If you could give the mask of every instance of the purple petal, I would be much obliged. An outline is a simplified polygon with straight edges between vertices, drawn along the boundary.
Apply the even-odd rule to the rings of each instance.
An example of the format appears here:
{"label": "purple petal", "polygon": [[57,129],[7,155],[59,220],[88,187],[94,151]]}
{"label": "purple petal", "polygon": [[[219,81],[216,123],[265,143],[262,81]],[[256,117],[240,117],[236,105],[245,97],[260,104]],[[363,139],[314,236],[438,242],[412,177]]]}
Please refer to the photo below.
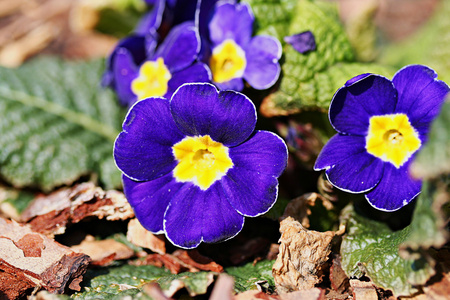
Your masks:
{"label": "purple petal", "polygon": [[173,73],[185,68],[193,63],[196,59],[200,50],[200,40],[193,22],[186,22],[173,28],[163,42],[156,51],[154,58],[161,57],[164,59],[164,64],[168,67],[170,72]]}
{"label": "purple petal", "polygon": [[245,3],[236,4],[225,2],[216,6],[216,10],[209,24],[210,39],[214,45],[218,45],[227,39],[232,39],[239,45],[244,48],[250,40],[252,35],[254,17],[250,7]]}
{"label": "purple petal", "polygon": [[366,135],[369,127],[369,120],[373,115],[393,114],[397,100],[397,93],[391,81],[384,77],[379,75],[363,75],[361,79],[357,81],[350,80],[350,85],[346,85],[340,88],[335,94],[330,105],[329,116],[331,124],[338,132],[346,134]]}
{"label": "purple petal", "polygon": [[209,69],[204,63],[197,62],[190,66],[185,69],[179,71],[172,74],[172,78],[168,81],[168,90],[166,94],[165,93],[165,98],[170,99],[175,91],[184,83],[203,82],[211,82],[211,74]]}
{"label": "purple petal", "polygon": [[226,175],[220,181],[231,205],[240,213],[246,216],[255,217],[265,213],[273,206],[276,201],[278,193],[278,181],[276,177],[256,171],[247,169],[245,165],[242,167],[236,163],[233,168],[229,169]]}
{"label": "purple petal", "polygon": [[358,193],[365,192],[375,187],[381,180],[385,162],[365,152],[361,152],[350,157],[345,160],[341,161],[325,171],[329,181],[338,188],[345,191],[353,193]]}
{"label": "purple petal", "polygon": [[239,92],[243,90],[244,88],[244,82],[242,78],[235,78],[225,82],[220,83],[214,82],[214,83],[220,91],[221,90],[231,90]]}
{"label": "purple petal", "polygon": [[134,30],[136,34],[144,35],[148,33],[155,33],[158,28],[160,27],[163,15],[165,8],[165,0],[153,0],[153,6],[152,10],[143,16]]}
{"label": "purple petal", "polygon": [[335,134],[323,148],[316,161],[314,168],[316,170],[326,169],[326,174],[330,182],[337,187],[346,191],[356,193],[363,192],[371,189],[380,181],[383,170],[383,163],[380,159],[368,154],[365,148],[365,138],[358,136],[350,136]]}
{"label": "purple petal", "polygon": [[124,48],[119,48],[115,56],[115,62],[113,68],[113,72],[115,80],[115,89],[119,99],[120,103],[125,106],[130,106],[138,99],[131,89],[131,84],[134,79],[138,76],[138,71],[136,66],[133,61],[132,57],[129,51]]}
{"label": "purple petal", "polygon": [[409,175],[408,168],[412,159],[408,162],[398,169],[390,163],[385,163],[385,166],[381,181],[375,188],[365,195],[370,204],[377,209],[385,211],[394,211],[399,209],[411,202],[420,192],[422,183],[421,180],[415,180]]}
{"label": "purple petal", "polygon": [[310,31],[306,31],[301,33],[289,36],[285,36],[284,39],[285,42],[290,44],[298,52],[303,54],[307,52],[316,50],[316,45],[315,38],[312,32]]}
{"label": "purple petal", "polygon": [[208,25],[214,13],[216,2],[217,4],[218,0],[200,0],[202,1],[198,1],[195,19],[196,24],[199,29],[200,35],[204,37],[208,37],[209,36],[208,31]]}
{"label": "purple petal", "polygon": [[102,81],[102,86],[108,86],[115,89],[115,80],[113,72],[113,68],[115,64],[116,56],[117,52],[121,49],[124,48],[129,51],[129,55],[131,56],[131,61],[136,65],[140,65],[146,58],[146,39],[154,40],[153,36],[142,36],[132,35],[120,40],[109,57],[106,62],[106,70],[103,76]]}
{"label": "purple petal", "polygon": [[336,134],[332,137],[322,149],[315,163],[314,170],[318,171],[324,169],[328,169],[332,167],[338,163],[361,153],[367,152],[365,148],[365,137]]}
{"label": "purple petal", "polygon": [[169,101],[163,98],[149,98],[138,102],[131,108],[127,115],[123,125],[123,130],[116,140],[114,150],[114,157],[118,168],[130,178],[137,181],[146,181],[158,178],[172,171],[177,164],[172,152],[172,146],[184,137],[175,124],[169,110]]}
{"label": "purple petal", "polygon": [[231,91],[221,91],[220,94],[213,85],[208,83],[189,83],[181,86],[174,94],[170,103],[170,107],[174,120],[182,132],[189,136],[198,136],[209,135],[213,140],[221,143],[227,146],[234,146],[239,144],[246,140],[254,130],[256,122],[256,110],[253,104],[245,95]]}
{"label": "purple petal", "polygon": [[247,170],[256,172],[276,177],[279,177],[286,167],[287,163],[288,154],[286,145],[282,139],[274,133],[266,131],[256,131],[247,141],[235,147],[229,148],[229,154],[232,161],[235,165]]}
{"label": "purple petal", "polygon": [[159,233],[163,232],[163,218],[170,201],[183,184],[175,181],[171,173],[154,180],[140,182],[132,180],[125,176],[122,176],[125,196],[132,207],[137,218],[144,228],[154,233]]}
{"label": "purple petal", "polygon": [[222,241],[231,238],[241,231],[244,223],[244,217],[238,213],[228,202],[218,182],[207,190],[203,191],[193,184],[185,184],[172,199],[164,218],[164,228],[168,239],[174,244],[183,248],[195,248],[203,241],[208,243],[212,243]]}
{"label": "purple petal", "polygon": [[255,36],[250,42],[245,50],[246,54],[247,65],[244,74],[244,78],[253,88],[261,90],[269,88],[276,82],[279,77],[281,69],[278,61],[281,56],[281,45],[277,39],[267,36]]}
{"label": "purple petal", "polygon": [[448,92],[449,88],[445,82],[436,79],[438,75],[431,69],[425,66],[419,65],[412,65],[403,68],[396,73],[393,79],[393,83],[398,91],[398,101],[395,112],[407,114],[413,127],[421,133],[423,142],[424,136],[428,131],[429,125],[433,119],[437,116]]}

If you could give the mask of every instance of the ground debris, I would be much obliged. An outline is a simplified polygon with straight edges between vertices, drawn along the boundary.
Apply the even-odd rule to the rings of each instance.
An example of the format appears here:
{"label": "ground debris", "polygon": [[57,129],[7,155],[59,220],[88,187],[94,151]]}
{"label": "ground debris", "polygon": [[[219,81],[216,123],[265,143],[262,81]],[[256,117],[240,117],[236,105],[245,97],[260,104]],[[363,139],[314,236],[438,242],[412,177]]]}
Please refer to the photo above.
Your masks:
{"label": "ground debris", "polygon": [[21,216],[22,221],[28,223],[33,230],[50,236],[63,234],[68,226],[90,217],[104,218],[109,221],[124,220],[132,218],[134,214],[123,193],[114,190],[108,191],[104,191],[90,182],[82,183],[70,188],[64,188],[54,192],[49,195],[37,197],[28,207]]}
{"label": "ground debris", "polygon": [[19,224],[16,222],[0,218],[0,296],[4,299],[14,299],[24,295],[28,292],[30,288],[40,287],[52,293],[63,293],[67,288],[78,291],[81,289],[79,285],[90,261],[89,256],[80,253],[76,253],[69,248],[58,243],[44,235],[34,232],[27,227]]}
{"label": "ground debris", "polygon": [[288,217],[280,223],[280,231],[282,235],[280,239],[280,251],[272,270],[278,292],[289,292],[299,290],[307,290],[313,288],[322,281],[322,277],[331,249],[331,243],[337,232],[328,231],[324,233],[305,229],[299,222],[290,217]]}
{"label": "ground debris", "polygon": [[154,252],[160,254],[166,254],[165,239],[165,235],[155,235],[149,231],[144,228],[136,218],[131,220],[128,224],[127,235],[127,240],[133,244],[141,247],[149,249]]}

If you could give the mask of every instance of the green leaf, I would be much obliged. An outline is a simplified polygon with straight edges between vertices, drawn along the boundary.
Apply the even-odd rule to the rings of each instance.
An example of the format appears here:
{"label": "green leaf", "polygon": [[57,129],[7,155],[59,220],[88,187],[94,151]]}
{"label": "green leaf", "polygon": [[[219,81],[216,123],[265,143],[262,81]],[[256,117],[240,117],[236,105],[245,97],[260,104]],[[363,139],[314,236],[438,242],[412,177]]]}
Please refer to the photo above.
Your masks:
{"label": "green leaf", "polygon": [[431,247],[438,249],[446,243],[448,238],[448,233],[445,227],[447,223],[443,215],[442,207],[449,202],[448,187],[448,183],[437,181],[430,182],[424,181],[421,194],[417,197],[416,205],[410,226],[410,233],[400,246],[403,256],[410,257],[416,253],[421,253]]}
{"label": "green leaf", "polygon": [[421,149],[411,167],[411,171],[416,177],[425,178],[436,178],[443,174],[450,174],[450,95],[449,95],[442,107],[439,115],[432,123],[427,143]]}
{"label": "green leaf", "polygon": [[186,289],[189,293],[190,296],[202,295],[207,293],[208,288],[214,280],[214,273],[208,272],[199,272],[195,273],[185,272],[179,274],[168,276],[162,277],[157,281],[163,291],[171,289],[174,281],[179,281]]}
{"label": "green leaf", "polygon": [[112,156],[113,142],[120,131],[125,112],[118,104],[112,92],[100,88],[99,81],[105,65],[102,61],[76,63],[47,58],[32,61],[16,69],[0,68],[0,110],[5,112],[0,121],[0,175],[16,187],[33,186],[48,191],[57,186],[71,183],[82,175],[93,173],[98,174],[100,181],[108,188],[120,186],[120,173],[115,166]]}
{"label": "green leaf", "polygon": [[88,270],[83,281],[84,291],[76,293],[70,298],[77,299],[119,299],[128,295],[136,295],[140,290],[139,288],[145,284],[150,282],[154,282],[158,279],[164,276],[171,276],[168,270],[152,266],[140,266],[122,265],[124,266],[116,267],[104,268]]}
{"label": "green leaf", "polygon": [[314,34],[316,42],[316,50],[302,54],[298,52],[289,44],[285,44],[283,50],[284,58],[282,66],[282,75],[278,90],[265,99],[266,103],[270,103],[270,107],[274,108],[273,112],[267,115],[283,115],[296,113],[305,109],[321,109],[326,110],[335,91],[339,88],[348,80],[357,75],[364,73],[374,73],[389,76],[395,73],[390,68],[375,64],[356,63],[354,53],[340,20],[334,3],[321,1],[300,0],[297,5],[287,31],[282,36],[300,33],[309,30]]}
{"label": "green leaf", "polygon": [[410,64],[424,64],[434,69],[439,75],[439,79],[450,83],[450,17],[450,1],[441,1],[435,10],[435,14],[423,28],[410,38],[403,42],[398,44],[394,44],[390,47],[385,48],[383,56],[379,59],[383,63],[400,67]]}
{"label": "green leaf", "polygon": [[265,260],[255,264],[249,263],[239,267],[229,267],[225,269],[225,272],[235,278],[235,292],[238,293],[257,288],[256,283],[259,281],[265,280],[273,290],[275,286],[274,279],[272,273],[272,267],[275,261],[271,260],[272,261]]}
{"label": "green leaf", "polygon": [[283,44],[283,38],[288,30],[295,6],[297,5],[298,0],[244,0],[251,6],[255,19],[255,35],[268,35],[276,37]]}
{"label": "green leaf", "polygon": [[411,228],[410,226],[398,231],[393,231],[384,223],[368,219],[358,214],[350,206],[345,209],[343,214],[347,224],[347,233],[343,238],[341,246],[342,266],[348,276],[360,277],[366,275],[371,278],[376,285],[385,289],[391,289],[396,296],[406,295],[410,295],[418,291],[414,285],[420,284],[424,284],[428,278],[434,274],[434,271],[429,263],[422,257],[415,259],[403,259],[399,254],[399,245],[409,238]]}

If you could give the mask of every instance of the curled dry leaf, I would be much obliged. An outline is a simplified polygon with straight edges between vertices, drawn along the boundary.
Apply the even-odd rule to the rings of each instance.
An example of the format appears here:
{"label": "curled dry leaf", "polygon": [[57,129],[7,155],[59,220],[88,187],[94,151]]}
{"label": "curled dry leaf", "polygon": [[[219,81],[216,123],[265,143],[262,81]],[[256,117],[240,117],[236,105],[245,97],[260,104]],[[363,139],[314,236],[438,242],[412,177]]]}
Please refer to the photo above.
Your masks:
{"label": "curled dry leaf", "polygon": [[134,254],[133,250],[124,244],[114,240],[113,239],[97,240],[92,236],[88,236],[78,245],[73,246],[70,248],[76,252],[83,253],[91,257],[92,261],[91,265],[102,266],[109,265],[112,261],[131,258]]}
{"label": "curled dry leaf", "polygon": [[351,281],[350,279],[350,285],[353,292],[353,299],[356,300],[378,300],[378,295],[375,287],[372,282],[361,281],[356,279],[352,279]]}
{"label": "curled dry leaf", "polygon": [[279,254],[272,270],[278,292],[287,292],[311,289],[322,280],[322,276],[331,250],[332,241],[337,232],[328,231],[324,233],[305,229],[299,222],[290,217],[281,222],[280,227],[281,236]]}
{"label": "curled dry leaf", "polygon": [[86,182],[75,186],[71,188],[64,188],[50,194],[51,195],[37,197],[27,208],[21,216],[23,222],[27,222],[34,231],[49,235],[54,235],[63,234],[68,226],[71,224],[77,223],[88,217],[95,217],[112,221],[119,220],[126,220],[135,216],[123,193],[114,190],[108,191],[104,191],[90,182]]}
{"label": "curled dry leaf", "polygon": [[82,276],[86,270],[89,263],[90,259],[87,255],[75,252],[68,248],[41,234],[34,232],[27,227],[19,224],[15,222],[0,218],[0,294],[7,299],[14,299],[25,294],[28,289],[39,286],[53,293],[63,293],[67,287],[73,290],[81,290],[79,284],[82,280]]}
{"label": "curled dry leaf", "polygon": [[343,293],[347,291],[349,287],[349,279],[342,268],[341,264],[341,260],[340,256],[337,256],[333,258],[332,264],[330,268],[330,278],[331,288],[335,291],[339,293]]}
{"label": "curled dry leaf", "polygon": [[131,220],[128,224],[127,237],[128,241],[129,241],[135,245],[145,248],[149,249],[154,252],[160,254],[165,254],[166,252],[165,243],[165,239],[164,235],[155,235],[144,228],[136,218]]}
{"label": "curled dry leaf", "polygon": [[309,228],[310,224],[309,220],[309,216],[311,213],[311,211],[308,207],[315,206],[316,201],[321,203],[328,210],[333,209],[333,204],[328,200],[319,194],[312,192],[314,193],[308,193],[294,199],[288,203],[285,209],[284,214],[279,218],[282,220],[288,217],[291,217],[300,222],[303,227]]}

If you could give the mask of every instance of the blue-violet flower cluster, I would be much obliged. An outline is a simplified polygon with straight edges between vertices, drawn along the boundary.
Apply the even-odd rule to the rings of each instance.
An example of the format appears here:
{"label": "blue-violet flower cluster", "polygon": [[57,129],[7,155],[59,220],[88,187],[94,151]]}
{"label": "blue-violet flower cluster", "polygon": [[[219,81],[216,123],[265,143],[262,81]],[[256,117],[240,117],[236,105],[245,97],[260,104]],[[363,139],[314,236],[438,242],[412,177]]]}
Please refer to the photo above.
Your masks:
{"label": "blue-violet flower cluster", "polygon": [[150,98],[137,102],[129,111],[123,125],[123,130],[119,135],[115,143],[114,154],[116,164],[123,173],[124,192],[141,224],[148,230],[154,233],[164,233],[173,244],[185,248],[194,248],[202,242],[212,243],[228,239],[239,233],[243,226],[245,217],[255,217],[268,211],[276,201],[278,190],[278,178],[287,165],[287,147],[280,137],[270,132],[264,131],[255,131],[256,111],[252,102],[245,95],[232,91],[217,91],[216,87],[208,83],[189,83],[183,85],[175,92],[170,100],[163,98]]}
{"label": "blue-violet flower cluster", "polygon": [[403,68],[394,75],[392,81],[380,75],[362,74],[350,80],[334,94],[329,111],[329,118],[332,125],[338,133],[330,139],[320,153],[315,165],[316,170],[324,169],[329,181],[338,188],[353,193],[363,193],[372,206],[382,211],[395,211],[406,205],[420,193],[422,182],[409,176],[408,168],[417,152],[426,141],[430,124],[438,114],[449,88],[445,83],[437,79],[437,74],[429,67],[418,65],[412,65]]}

